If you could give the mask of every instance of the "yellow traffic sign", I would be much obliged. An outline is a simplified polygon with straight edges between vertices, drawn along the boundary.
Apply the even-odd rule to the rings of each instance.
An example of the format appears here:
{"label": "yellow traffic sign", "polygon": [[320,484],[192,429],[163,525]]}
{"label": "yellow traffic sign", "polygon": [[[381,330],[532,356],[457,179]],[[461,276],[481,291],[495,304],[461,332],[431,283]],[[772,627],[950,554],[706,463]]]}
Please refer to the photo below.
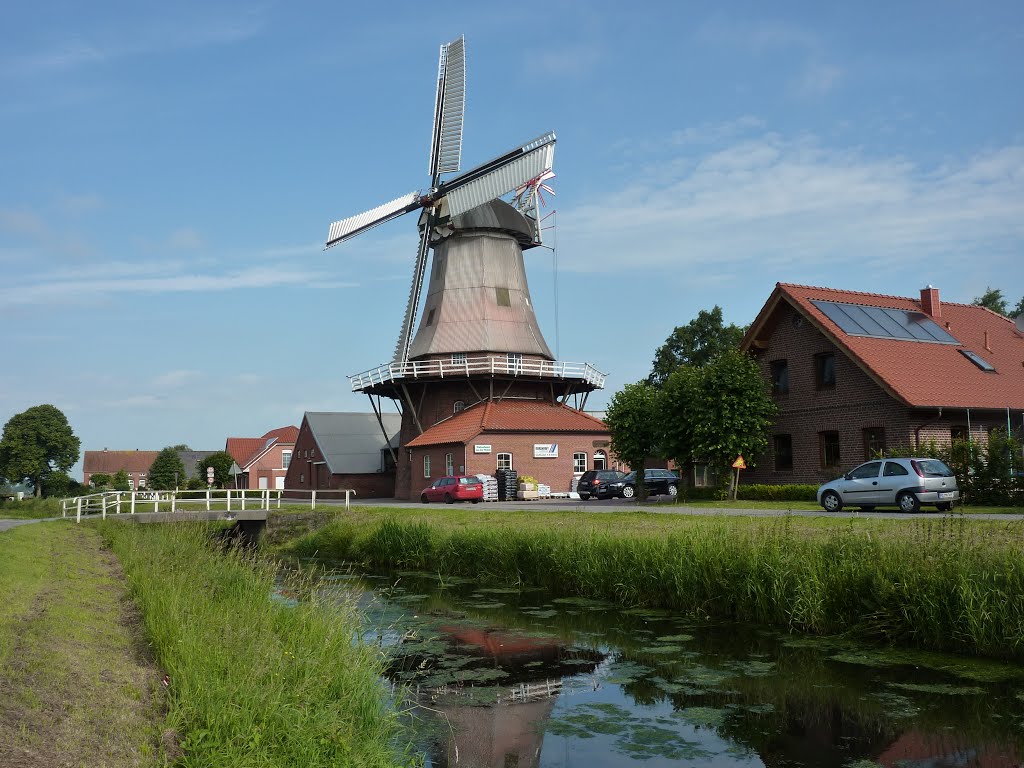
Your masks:
{"label": "yellow traffic sign", "polygon": [[735,462],[733,462],[732,467],[736,469],[743,469],[747,468],[744,458],[743,459],[742,455],[737,458]]}

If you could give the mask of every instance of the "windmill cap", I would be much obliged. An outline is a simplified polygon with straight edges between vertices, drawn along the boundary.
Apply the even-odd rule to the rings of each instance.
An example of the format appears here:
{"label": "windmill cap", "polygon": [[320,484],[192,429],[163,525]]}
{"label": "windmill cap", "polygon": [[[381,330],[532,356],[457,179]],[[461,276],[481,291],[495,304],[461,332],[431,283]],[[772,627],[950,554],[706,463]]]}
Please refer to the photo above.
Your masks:
{"label": "windmill cap", "polygon": [[537,245],[534,241],[534,229],[526,218],[512,206],[501,200],[495,199],[452,218],[450,223],[453,230],[463,232],[473,230],[498,230],[513,236],[523,249]]}

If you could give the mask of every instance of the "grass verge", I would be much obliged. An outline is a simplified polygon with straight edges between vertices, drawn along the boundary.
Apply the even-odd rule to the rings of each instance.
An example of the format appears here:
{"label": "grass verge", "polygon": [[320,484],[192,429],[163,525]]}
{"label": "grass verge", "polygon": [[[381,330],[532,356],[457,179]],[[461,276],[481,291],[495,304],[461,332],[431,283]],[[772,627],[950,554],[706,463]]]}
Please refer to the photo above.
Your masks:
{"label": "grass verge", "polygon": [[137,615],[127,598],[119,567],[94,530],[57,523],[20,526],[0,534],[0,766],[149,766],[158,764],[155,691],[159,679],[154,666],[144,655]]}
{"label": "grass verge", "polygon": [[352,642],[359,622],[352,605],[323,605],[305,580],[288,585],[304,599],[297,602],[274,600],[276,566],[267,560],[214,548],[206,525],[143,526],[110,521],[100,528],[125,567],[133,597],[140,607],[157,660],[169,675],[168,717],[170,739],[183,756],[182,765],[224,768],[248,766],[392,766],[412,760],[400,752],[397,718],[387,705],[379,676],[382,659],[374,649]]}
{"label": "grass verge", "polygon": [[20,501],[13,500],[0,502],[0,519],[40,519],[62,517],[61,500],[54,498],[41,499],[27,498]]}
{"label": "grass verge", "polygon": [[528,513],[359,509],[339,514],[328,526],[291,542],[285,549],[296,555],[344,559],[474,577],[487,581],[541,585],[558,593],[612,600],[627,606],[659,607],[723,618],[766,623],[818,634],[846,633],[919,647],[1009,658],[1024,658],[1024,524],[945,518],[933,520],[695,517],[642,514]]}

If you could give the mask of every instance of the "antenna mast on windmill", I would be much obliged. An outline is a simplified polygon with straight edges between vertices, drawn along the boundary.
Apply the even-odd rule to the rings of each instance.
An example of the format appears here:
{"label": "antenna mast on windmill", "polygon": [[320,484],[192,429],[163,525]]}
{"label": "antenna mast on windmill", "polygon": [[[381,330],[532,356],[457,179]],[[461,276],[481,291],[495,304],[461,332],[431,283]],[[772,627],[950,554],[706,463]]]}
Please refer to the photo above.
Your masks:
{"label": "antenna mast on windmill", "polygon": [[[460,174],[466,67],[463,37],[441,46],[428,172],[431,186],[332,224],[326,246],[330,247],[407,213],[419,211],[419,241],[406,308],[392,362],[349,377],[352,389],[368,395],[379,418],[381,397],[391,398],[402,411],[401,447],[441,421],[485,401],[517,400],[566,405],[570,398],[582,409],[588,393],[604,386],[605,375],[588,364],[555,361],[537,322],[527,283],[523,250],[542,245],[539,206],[543,204],[542,192],[554,194],[547,182],[551,179],[555,137],[552,131]],[[397,467],[396,495],[409,493],[411,452],[390,448]],[[422,313],[420,307],[430,250],[434,251]]]}

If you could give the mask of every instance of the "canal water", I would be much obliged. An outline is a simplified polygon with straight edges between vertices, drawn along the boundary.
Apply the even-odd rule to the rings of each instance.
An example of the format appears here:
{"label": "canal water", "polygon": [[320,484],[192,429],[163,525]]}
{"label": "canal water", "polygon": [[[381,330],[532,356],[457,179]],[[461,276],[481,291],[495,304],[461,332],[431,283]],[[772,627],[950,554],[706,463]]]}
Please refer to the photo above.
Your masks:
{"label": "canal water", "polygon": [[1024,765],[1024,666],[924,652],[896,651],[834,638],[815,638],[762,627],[715,622],[663,611],[622,607],[587,599],[554,597],[541,589],[484,587],[469,580],[414,572],[363,575],[341,568],[325,573],[322,591],[341,600],[355,593],[366,624],[364,641],[381,645],[389,658],[388,681],[415,732],[416,745],[432,768],[597,768],[685,766],[758,767],[1010,768]]}

